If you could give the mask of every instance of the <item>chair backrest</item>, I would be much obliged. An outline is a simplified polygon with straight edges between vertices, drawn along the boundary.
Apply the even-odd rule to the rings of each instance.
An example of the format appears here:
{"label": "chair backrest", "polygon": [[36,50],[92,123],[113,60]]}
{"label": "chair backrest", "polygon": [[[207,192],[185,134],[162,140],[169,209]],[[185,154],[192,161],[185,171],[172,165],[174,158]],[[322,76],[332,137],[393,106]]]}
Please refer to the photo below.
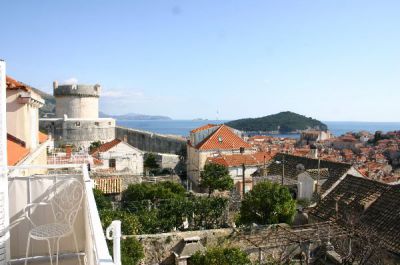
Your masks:
{"label": "chair backrest", "polygon": [[80,208],[83,196],[83,187],[79,180],[72,178],[67,179],[58,181],[51,187],[48,199],[53,211],[54,217],[56,222],[70,225],[72,227],[74,223]]}

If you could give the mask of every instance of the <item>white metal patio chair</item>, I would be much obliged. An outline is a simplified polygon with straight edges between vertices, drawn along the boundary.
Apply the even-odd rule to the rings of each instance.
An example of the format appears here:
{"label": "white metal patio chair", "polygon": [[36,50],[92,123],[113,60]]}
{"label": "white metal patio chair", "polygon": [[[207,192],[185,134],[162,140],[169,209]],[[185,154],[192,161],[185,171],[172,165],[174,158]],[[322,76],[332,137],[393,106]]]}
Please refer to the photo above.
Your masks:
{"label": "white metal patio chair", "polygon": [[[66,237],[72,234],[74,241],[76,252],[79,253],[79,250],[76,237],[75,232],[73,227],[82,202],[83,194],[83,185],[76,179],[72,178],[59,181],[48,189],[44,202],[34,203],[29,204],[25,207],[24,212],[25,216],[29,220],[33,227],[29,232],[26,253],[25,265],[27,264],[31,238],[32,239],[37,240],[47,240],[50,258],[50,264],[53,265],[53,261],[52,258],[53,254],[50,241],[56,242],[56,264],[58,265],[59,247],[60,238]],[[40,225],[34,223],[29,214],[31,209],[50,204],[54,218],[54,222]],[[81,261],[79,255],[78,256],[79,264],[81,265]]]}

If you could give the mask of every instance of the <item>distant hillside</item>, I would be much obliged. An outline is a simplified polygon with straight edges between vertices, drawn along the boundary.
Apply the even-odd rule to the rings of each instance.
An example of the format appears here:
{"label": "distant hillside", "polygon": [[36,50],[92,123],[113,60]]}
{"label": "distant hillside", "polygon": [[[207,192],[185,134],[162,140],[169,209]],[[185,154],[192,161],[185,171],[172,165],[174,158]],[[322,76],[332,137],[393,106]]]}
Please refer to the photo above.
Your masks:
{"label": "distant hillside", "polygon": [[282,133],[288,133],[295,132],[299,130],[303,130],[311,128],[323,130],[328,130],[327,125],[315,119],[298,114],[288,111],[284,112],[281,112],[277,114],[267,116],[258,118],[249,118],[236,120],[225,123],[229,126],[239,130],[246,131],[258,131],[269,132],[276,131]]}
{"label": "distant hillside", "polygon": [[55,114],[55,106],[56,102],[54,96],[53,96],[42,91],[38,89],[34,88],[32,88],[32,90],[40,95],[45,101],[45,103],[43,107],[39,109],[39,117],[43,117],[47,114]]}
{"label": "distant hillside", "polygon": [[171,118],[166,116],[154,115],[147,115],[143,114],[131,113],[120,115],[111,115],[100,112],[99,115],[100,117],[105,118],[113,118],[119,120],[171,120]]}

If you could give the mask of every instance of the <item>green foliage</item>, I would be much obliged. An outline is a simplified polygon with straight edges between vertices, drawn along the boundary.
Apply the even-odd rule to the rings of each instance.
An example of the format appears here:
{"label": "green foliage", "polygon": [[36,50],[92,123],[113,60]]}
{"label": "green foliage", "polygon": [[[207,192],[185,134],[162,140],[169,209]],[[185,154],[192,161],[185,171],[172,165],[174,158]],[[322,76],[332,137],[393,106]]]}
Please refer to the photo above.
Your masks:
{"label": "green foliage", "polygon": [[211,229],[220,227],[224,225],[224,220],[225,219],[221,218],[228,205],[228,199],[224,198],[216,197],[217,198],[209,197],[193,197],[190,202],[189,208],[194,215],[190,215],[192,219],[193,226],[196,228],[200,228]]}
{"label": "green foliage", "polygon": [[312,118],[297,114],[292,112],[287,111],[285,112],[281,112],[277,114],[267,116],[258,118],[253,118],[243,119],[232,121],[227,123],[227,125],[239,130],[248,131],[280,131],[281,133],[285,133],[292,132],[298,130],[304,130],[308,128],[318,128],[322,130],[327,130],[327,125],[319,121]]}
{"label": "green foliage", "polygon": [[226,248],[216,247],[214,248],[207,249],[205,253],[198,252],[193,255],[190,259],[190,264],[193,265],[250,265],[251,263],[246,253],[237,248]]}
{"label": "green foliage", "polygon": [[122,201],[126,204],[124,205],[130,207],[126,203],[137,201],[143,201],[147,200],[153,203],[160,200],[164,199],[169,199],[181,197],[184,197],[186,192],[184,188],[180,184],[166,181],[167,182],[162,182],[155,184],[148,183],[134,184],[129,185],[127,189],[122,193]]}
{"label": "green foliage", "polygon": [[[142,245],[137,239],[133,237],[129,237],[121,240],[121,261],[122,265],[136,265],[140,264],[140,260],[144,258],[144,250]],[[112,241],[107,241],[108,247],[109,250],[111,255],[113,255]]]}
{"label": "green foliage", "polygon": [[124,211],[118,210],[110,210],[106,209],[99,212],[101,221],[102,223],[103,229],[105,229],[110,225],[113,220],[120,220],[121,222],[121,226],[122,234],[127,235],[131,235],[140,234],[142,231],[141,225],[137,217],[134,215]]}
{"label": "green foliage", "polygon": [[188,218],[191,225],[191,229],[202,228],[213,228],[222,226],[225,222],[222,214],[228,205],[228,200],[224,198],[209,198],[192,196],[188,196],[185,190],[180,184],[169,182],[161,182],[154,184],[148,184],[146,183],[129,185],[128,189],[123,193],[123,197],[122,209],[135,215],[139,221],[143,233],[153,233],[170,232],[175,228],[182,229],[183,221]]}
{"label": "green foliage", "polygon": [[95,141],[91,143],[89,147],[89,151],[91,152],[102,145],[101,141]]}
{"label": "green foliage", "polygon": [[214,190],[220,190],[220,191],[233,189],[234,184],[233,179],[230,177],[228,168],[222,165],[210,163],[204,166],[204,170],[201,174],[201,184],[200,182],[201,187],[209,189],[208,190],[210,196]]}
{"label": "green foliage", "polygon": [[147,154],[145,159],[144,162],[144,168],[151,171],[158,171],[158,170],[160,167],[157,162],[156,157],[153,153],[148,153],[150,154]]}
{"label": "green foliage", "polygon": [[242,202],[240,212],[240,220],[242,224],[249,224],[256,223],[260,225],[282,223],[291,223],[295,213],[296,204],[287,188],[276,183],[266,181],[256,184],[251,191],[246,194],[244,199]]}
{"label": "green foliage", "polygon": [[97,189],[93,189],[94,196],[98,210],[99,211],[107,209],[112,209],[112,204],[110,199],[104,195],[104,194],[101,190]]}
{"label": "green foliage", "polygon": [[126,239],[121,241],[121,259],[122,265],[137,265],[144,256],[144,252],[143,247],[139,241],[135,238],[128,238]]}

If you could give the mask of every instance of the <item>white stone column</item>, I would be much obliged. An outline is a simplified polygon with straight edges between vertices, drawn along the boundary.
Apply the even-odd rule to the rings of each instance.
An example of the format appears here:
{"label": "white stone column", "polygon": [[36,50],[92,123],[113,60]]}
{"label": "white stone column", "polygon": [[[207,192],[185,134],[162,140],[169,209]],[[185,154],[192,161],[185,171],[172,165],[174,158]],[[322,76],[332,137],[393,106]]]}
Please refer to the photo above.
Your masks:
{"label": "white stone column", "polygon": [[0,265],[6,264],[9,259],[10,255],[9,242],[9,220],[8,197],[8,180],[7,173],[8,169],[7,162],[7,139],[6,116],[6,63],[0,59]]}

